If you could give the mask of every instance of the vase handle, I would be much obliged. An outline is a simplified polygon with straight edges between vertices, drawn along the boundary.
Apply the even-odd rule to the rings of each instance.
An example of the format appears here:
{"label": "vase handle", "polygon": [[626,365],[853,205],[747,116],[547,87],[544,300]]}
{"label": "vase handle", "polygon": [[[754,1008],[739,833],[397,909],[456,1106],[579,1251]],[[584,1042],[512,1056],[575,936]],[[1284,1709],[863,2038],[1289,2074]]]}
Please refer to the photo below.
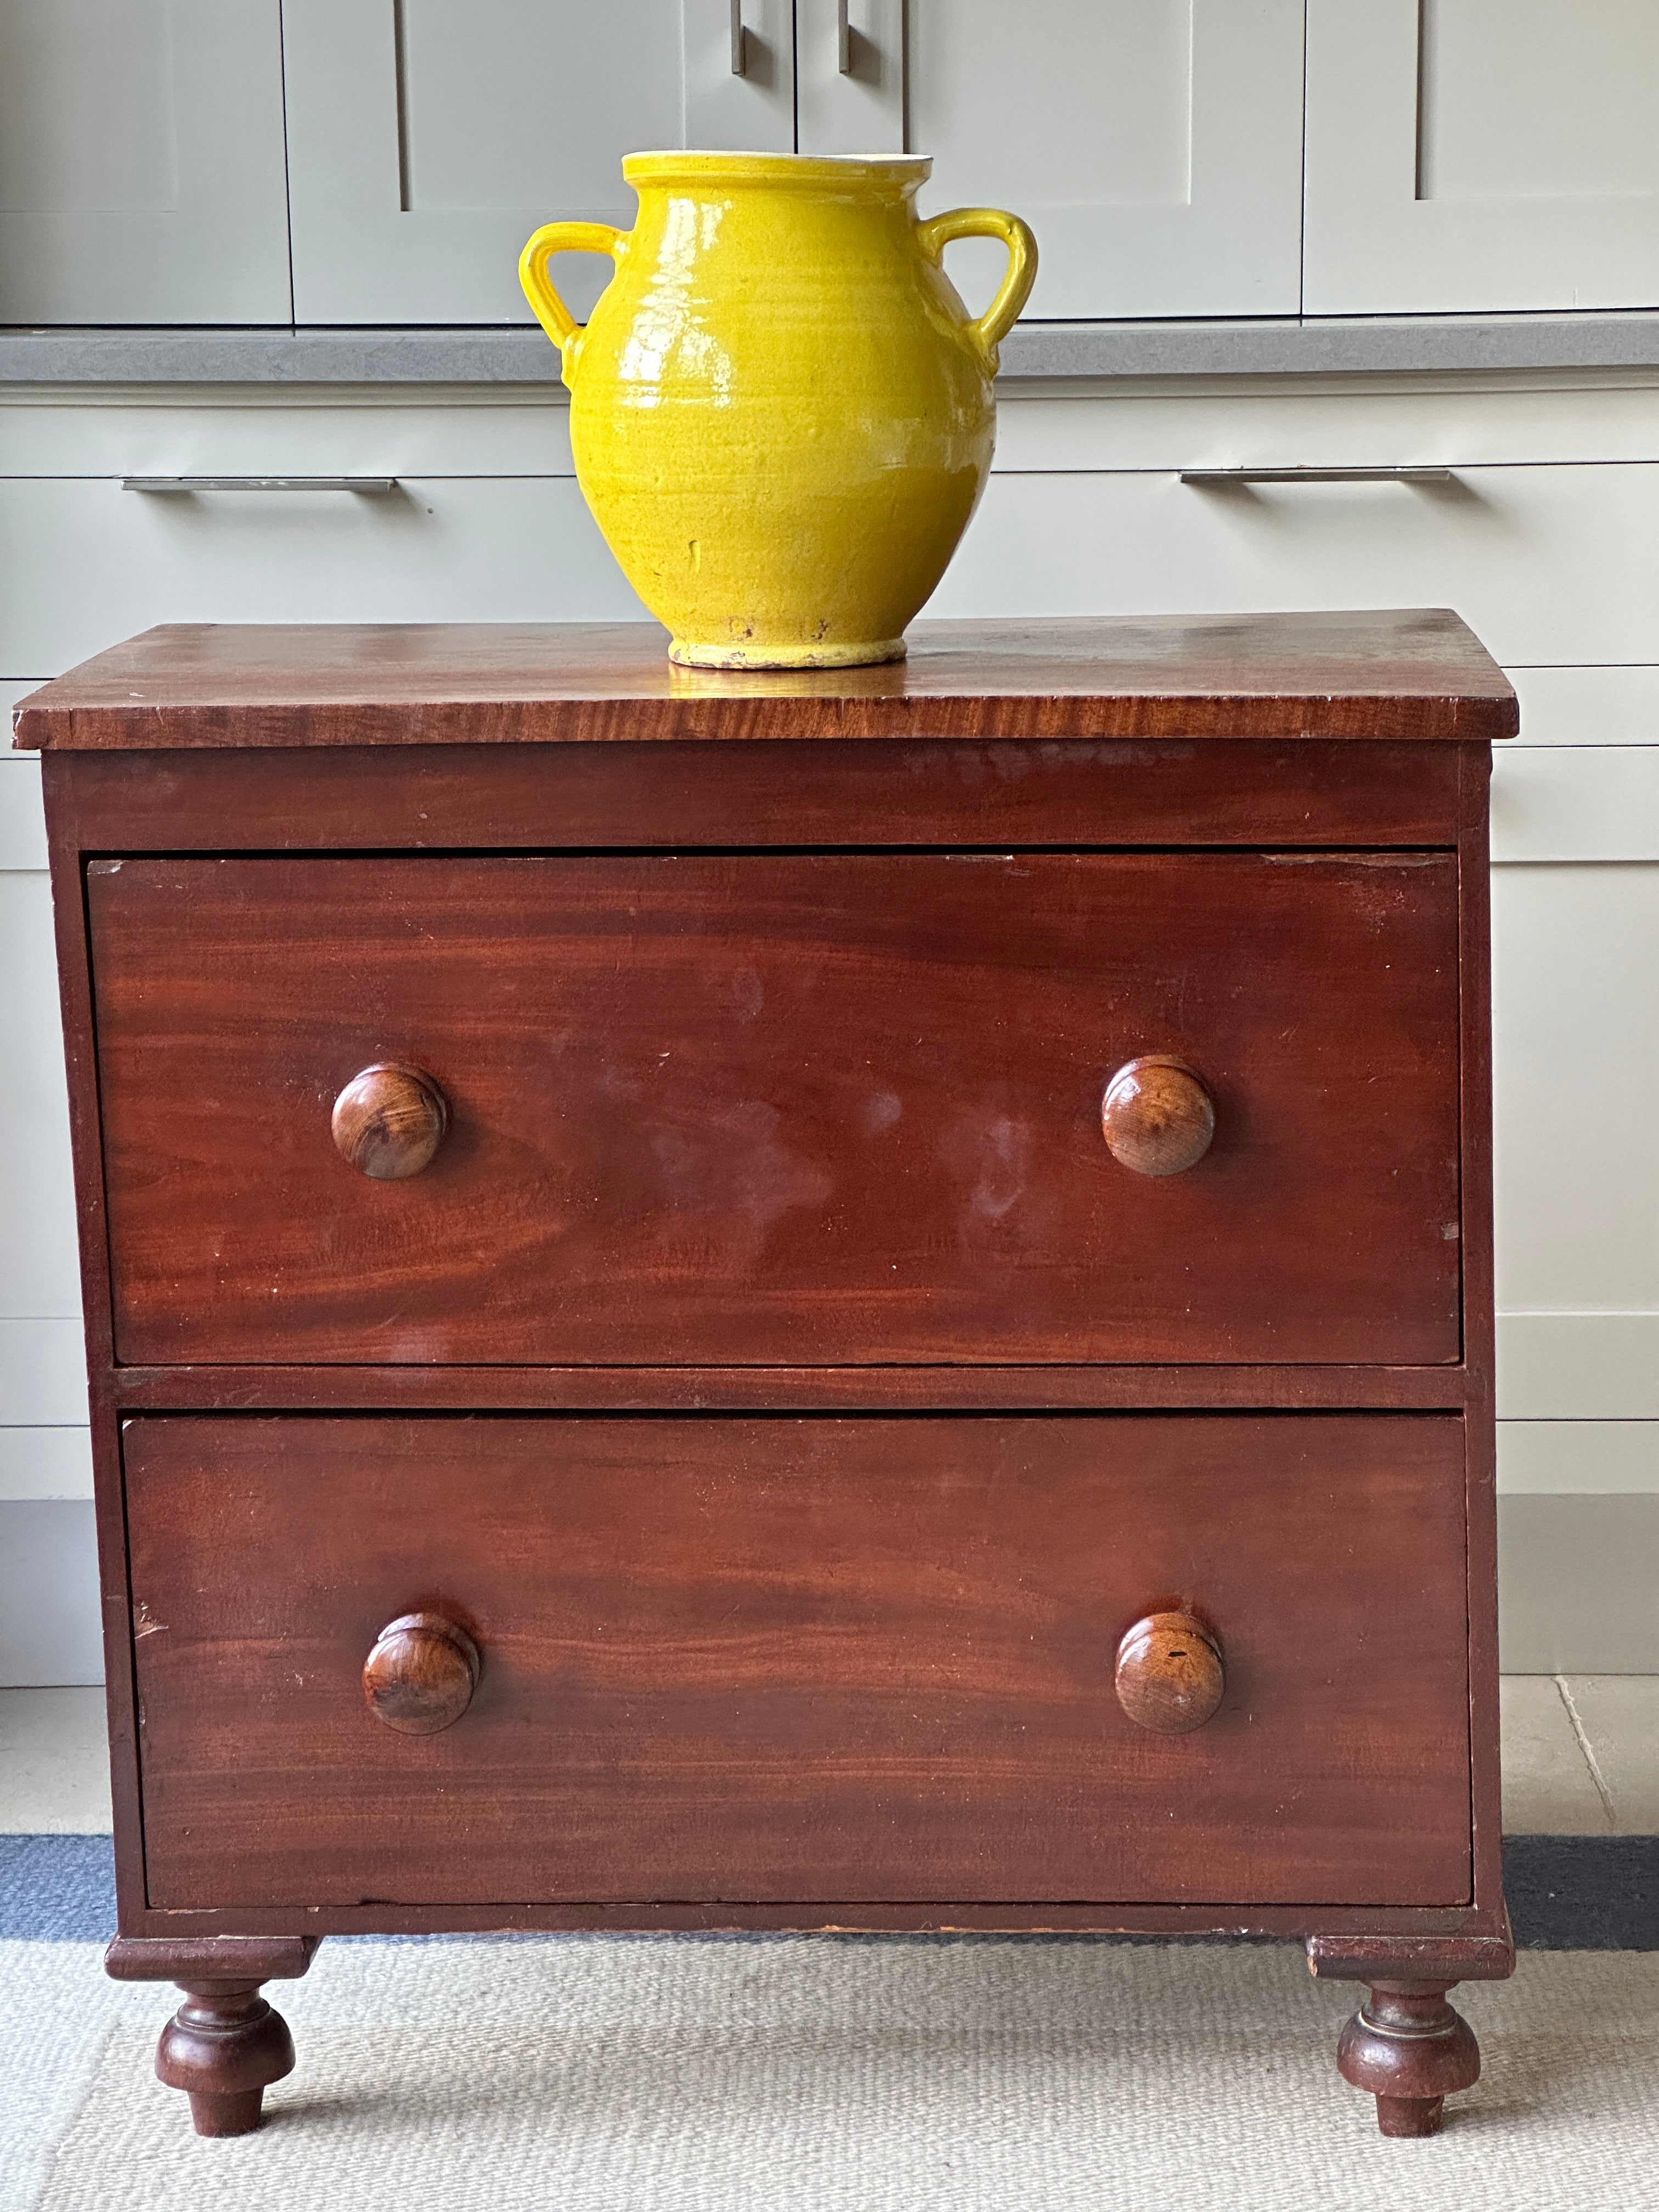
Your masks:
{"label": "vase handle", "polygon": [[547,264],[555,254],[573,250],[609,254],[616,263],[626,250],[629,234],[607,223],[571,221],[548,224],[538,229],[526,244],[519,260],[519,276],[523,290],[544,330],[562,355],[562,380],[569,386],[586,326],[579,325],[547,274]]}
{"label": "vase handle", "polygon": [[1029,225],[1012,214],[999,210],[963,208],[945,212],[918,225],[918,238],[925,256],[938,266],[945,245],[963,237],[987,236],[1000,240],[1007,248],[1010,262],[1002,283],[984,314],[969,325],[969,335],[989,375],[996,375],[999,346],[1026,304],[1037,272],[1037,247]]}

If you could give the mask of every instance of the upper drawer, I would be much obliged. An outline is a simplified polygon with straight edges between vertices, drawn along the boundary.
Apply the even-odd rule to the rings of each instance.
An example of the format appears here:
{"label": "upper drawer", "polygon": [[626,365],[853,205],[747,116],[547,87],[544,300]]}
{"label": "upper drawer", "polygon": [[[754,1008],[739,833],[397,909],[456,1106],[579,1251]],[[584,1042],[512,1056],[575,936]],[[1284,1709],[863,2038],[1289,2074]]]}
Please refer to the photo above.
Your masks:
{"label": "upper drawer", "polygon": [[[670,1363],[1454,1360],[1460,1351],[1455,863],[1451,855],[1030,854],[155,860],[93,862],[88,874],[118,1357],[125,1361]],[[1152,1178],[1119,1165],[1102,1139],[1102,1091],[1122,1063],[1170,1054],[1197,1072],[1215,1103],[1214,1144],[1186,1172]],[[346,1163],[330,1137],[335,1097],[366,1066],[391,1060],[423,1070],[447,1099],[449,1127],[429,1165],[403,1181],[374,1181]]]}

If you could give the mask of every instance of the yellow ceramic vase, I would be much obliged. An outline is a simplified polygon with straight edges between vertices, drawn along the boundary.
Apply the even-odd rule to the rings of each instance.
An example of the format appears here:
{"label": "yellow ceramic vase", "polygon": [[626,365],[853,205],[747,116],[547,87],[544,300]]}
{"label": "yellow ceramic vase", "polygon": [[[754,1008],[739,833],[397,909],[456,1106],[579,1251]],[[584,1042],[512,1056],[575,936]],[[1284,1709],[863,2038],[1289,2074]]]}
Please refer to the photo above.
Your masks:
{"label": "yellow ceramic vase", "polygon": [[[640,203],[632,233],[592,222],[553,223],[536,232],[520,257],[520,282],[540,321],[562,353],[578,482],[628,580],[672,634],[672,658],[696,665],[751,668],[840,666],[902,658],[904,628],[935,589],[980,496],[993,455],[997,345],[1023,307],[1036,273],[1036,246],[1025,224],[999,210],[961,210],[919,222],[913,204],[928,160],[657,152],[628,157],[623,169]],[[939,265],[948,241],[988,234],[1007,245],[1009,268],[987,313],[973,319]],[[586,326],[578,326],[547,276],[550,259],[573,249],[611,254],[616,269]]]}

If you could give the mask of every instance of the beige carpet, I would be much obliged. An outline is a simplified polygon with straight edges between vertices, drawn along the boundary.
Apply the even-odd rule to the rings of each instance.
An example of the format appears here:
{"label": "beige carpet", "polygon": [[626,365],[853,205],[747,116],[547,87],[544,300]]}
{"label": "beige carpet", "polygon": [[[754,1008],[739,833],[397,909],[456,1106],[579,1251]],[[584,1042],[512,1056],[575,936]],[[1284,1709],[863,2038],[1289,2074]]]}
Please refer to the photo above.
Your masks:
{"label": "beige carpet", "polygon": [[1350,2207],[1404,2212],[1634,2212],[1659,2205],[1659,1954],[1528,1954],[1514,1983],[1463,1993],[1486,2054],[1486,2075],[1437,2140],[1385,2143],[1370,2106],[1335,2075],[1333,2046],[1350,1994],[1310,1982],[1297,1950],[1278,1948],[567,1938],[545,1942],[325,1945],[307,1981],[270,1990],[296,2030],[298,2070],[268,2095],[266,2129],[240,2142],[201,2142],[149,2070],[165,1992],[102,1982],[91,1945],[0,1945],[8,2048],[0,2118],[0,2205],[7,2212],[1314,2212]]}

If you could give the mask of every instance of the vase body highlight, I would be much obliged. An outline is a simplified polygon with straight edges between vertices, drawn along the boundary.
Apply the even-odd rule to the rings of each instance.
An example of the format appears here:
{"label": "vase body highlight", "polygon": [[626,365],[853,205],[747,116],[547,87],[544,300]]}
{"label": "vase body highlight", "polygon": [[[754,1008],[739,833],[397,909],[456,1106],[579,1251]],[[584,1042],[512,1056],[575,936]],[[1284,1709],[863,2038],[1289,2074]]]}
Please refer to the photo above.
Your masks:
{"label": "vase body highlight", "polygon": [[[902,657],[904,629],[938,584],[983,489],[994,446],[996,346],[1023,307],[1035,274],[1036,248],[1024,223],[994,210],[963,210],[919,222],[913,201],[932,164],[925,159],[651,153],[623,161],[640,209],[631,233],[585,222],[547,225],[526,246],[520,274],[536,314],[562,353],[577,477],[601,530],[638,595],[671,631],[672,659],[696,665],[767,668],[849,665]],[[946,242],[975,234],[1000,237],[1010,249],[1007,275],[985,315],[972,319],[939,265]],[[570,249],[610,252],[616,270],[586,327],[577,325],[546,274],[552,256]]]}

